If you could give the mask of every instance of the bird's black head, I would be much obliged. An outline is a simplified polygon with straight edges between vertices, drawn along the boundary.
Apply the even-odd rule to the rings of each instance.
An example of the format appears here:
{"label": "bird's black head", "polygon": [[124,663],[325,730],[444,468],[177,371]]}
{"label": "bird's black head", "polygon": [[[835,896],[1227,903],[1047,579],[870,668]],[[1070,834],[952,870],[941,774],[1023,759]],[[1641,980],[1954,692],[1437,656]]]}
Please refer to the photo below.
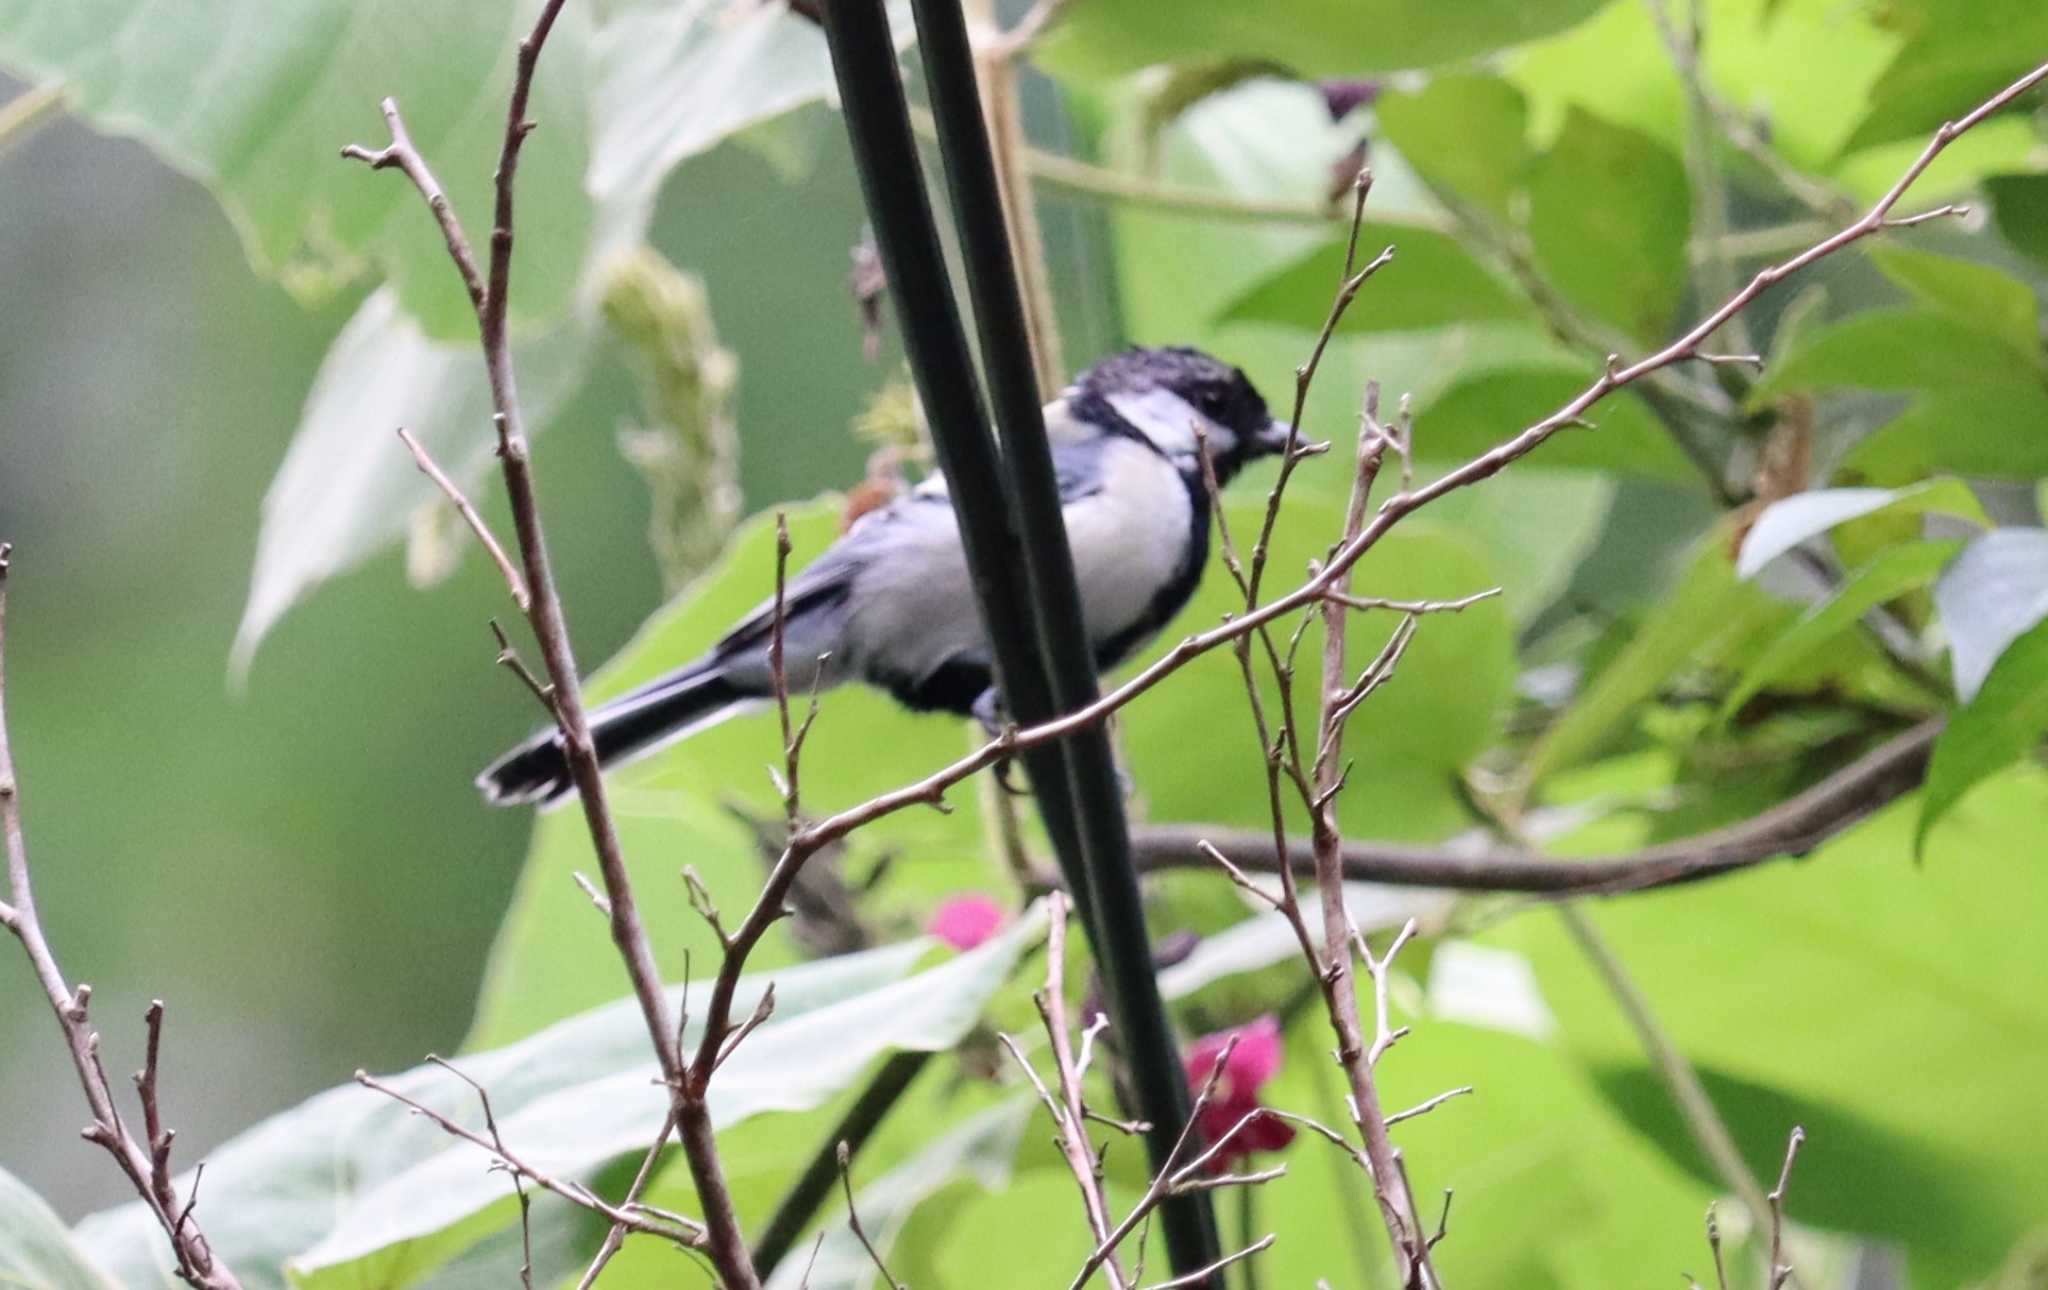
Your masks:
{"label": "bird's black head", "polygon": [[1078,377],[1069,397],[1083,402],[1089,415],[1099,417],[1105,408],[1174,460],[1192,463],[1197,453],[1196,425],[1200,426],[1220,481],[1226,481],[1246,462],[1281,451],[1287,442],[1288,426],[1272,418],[1262,397],[1242,371],[1188,346],[1156,349],[1134,348],[1102,360]]}

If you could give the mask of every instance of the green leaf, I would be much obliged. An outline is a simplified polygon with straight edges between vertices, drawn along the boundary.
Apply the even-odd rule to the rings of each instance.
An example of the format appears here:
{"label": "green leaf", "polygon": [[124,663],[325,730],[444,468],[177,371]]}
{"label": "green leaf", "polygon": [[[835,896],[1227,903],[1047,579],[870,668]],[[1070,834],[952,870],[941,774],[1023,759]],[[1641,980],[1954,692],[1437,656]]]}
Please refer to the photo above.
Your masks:
{"label": "green leaf", "polygon": [[1751,664],[1720,707],[1720,718],[1725,721],[1773,680],[1812,657],[1837,636],[1852,629],[1865,613],[1931,581],[1964,544],[1959,540],[1914,541],[1892,547],[1846,577],[1832,593],[1811,606],[1768,645]]}
{"label": "green leaf", "polygon": [[1926,392],[1904,411],[1857,443],[1843,458],[1840,476],[1893,486],[1941,473],[1987,476],[2031,481],[2048,475],[2048,390],[2035,383],[1997,382],[1978,387],[1952,386]]}
{"label": "green leaf", "polygon": [[[1360,267],[1387,245],[1395,248],[1395,258],[1368,280],[1340,324],[1339,333],[1391,332],[1425,330],[1459,322],[1518,321],[1531,317],[1530,305],[1512,287],[1471,258],[1452,236],[1415,228],[1367,221],[1360,230],[1358,263]],[[1317,333],[1324,324],[1344,264],[1344,238],[1318,245],[1225,304],[1222,321],[1277,322]]]}
{"label": "green leaf", "polygon": [[1928,831],[1979,783],[2035,750],[2048,726],[2048,627],[2038,623],[2000,653],[1974,697],[1956,712],[1934,746],[1915,842],[1916,852],[1924,846]]}
{"label": "green leaf", "polygon": [[1604,747],[1640,704],[1683,667],[1712,665],[1787,620],[1794,611],[1738,577],[1728,554],[1728,525],[1724,522],[1700,541],[1684,575],[1654,608],[1650,617],[1564,713],[1535,743],[1524,762],[1522,782],[1536,786],[1552,773],[1580,763]]}
{"label": "green leaf", "polygon": [[1738,577],[1751,578],[1772,561],[1805,541],[1852,520],[1885,512],[1907,515],[1943,513],[1989,524],[1972,490],[1958,479],[1943,479],[1896,490],[1861,488],[1809,490],[1771,504],[1753,522],[1744,538],[1736,567]]}
{"label": "green leaf", "polygon": [[[886,1260],[915,1212],[935,1195],[957,1185],[971,1184],[990,1194],[1000,1194],[1010,1185],[1023,1137],[1040,1104],[1031,1097],[1019,1097],[981,1113],[931,1140],[928,1146],[907,1161],[858,1189],[854,1203],[865,1233]],[[875,1276],[874,1258],[848,1225],[830,1221],[824,1229],[822,1243],[791,1252],[767,1283],[767,1290],[864,1290]]]}
{"label": "green leaf", "polygon": [[[372,293],[334,341],[308,394],[297,431],[266,497],[250,589],[236,637],[232,669],[244,677],[264,636],[309,589],[376,556],[405,533],[410,518],[420,507],[446,504],[395,436],[396,427],[408,427],[450,475],[468,485],[480,479],[494,460],[490,397],[482,355],[475,342],[435,340],[404,312],[398,295],[388,288]],[[572,323],[514,345],[525,415],[534,426],[544,425],[581,384],[594,340],[586,326]]]}
{"label": "green leaf", "polygon": [[2048,13],[2030,0],[1976,0],[1957,6],[1936,0],[1909,0],[1894,19],[1914,33],[1869,91],[1870,109],[1844,147],[1848,150],[1927,135],[1945,121],[1955,119],[2038,64],[2040,48],[2048,47]]}
{"label": "green leaf", "polygon": [[[278,1284],[266,1271],[290,1262],[294,1284],[329,1286],[405,1284],[518,1218],[503,1176],[486,1170],[486,1156],[372,1090],[348,1085],[321,1095],[242,1134],[208,1158],[206,1185],[218,1208],[207,1229],[217,1251],[254,1284]],[[1043,918],[1024,918],[977,950],[914,973],[933,945],[925,938],[742,979],[734,1014],[750,1013],[772,979],[776,1010],[723,1065],[710,1097],[713,1120],[722,1129],[765,1112],[809,1109],[857,1079],[872,1058],[895,1047],[933,1052],[957,1042],[1043,931]],[[460,1059],[462,1070],[489,1088],[500,1130],[522,1157],[547,1172],[582,1179],[611,1159],[646,1147],[665,1116],[665,1103],[636,1002],[623,1000],[544,1030],[513,1046]],[[385,1082],[471,1128],[482,1123],[474,1091],[441,1068],[425,1064]],[[160,1235],[138,1203],[92,1217],[78,1231],[87,1249],[115,1254]],[[701,1037],[701,1014],[685,1034],[688,1047]]]}
{"label": "green leaf", "polygon": [[56,1213],[27,1185],[0,1167],[0,1285],[28,1290],[114,1290],[116,1283],[107,1277],[77,1243]]}
{"label": "green leaf", "polygon": [[1809,330],[1780,362],[1767,371],[1750,396],[1751,407],[1763,406],[1776,396],[1791,392],[1854,388],[1877,390],[1915,390],[1952,387],[1984,387],[2006,382],[2039,386],[2042,374],[2038,358],[2031,358],[1949,312],[1922,307],[1866,310],[1834,324]]}
{"label": "green leaf", "polygon": [[2037,360],[2041,351],[2040,308],[2032,286],[1989,265],[1900,246],[1872,246],[1865,252],[1884,274],[1917,298],[2003,340],[2023,356]]}
{"label": "green leaf", "polygon": [[[1768,115],[1771,145],[1794,164],[1817,172],[1834,156],[1864,110],[1863,93],[1898,47],[1898,37],[1881,26],[1870,9],[1845,10],[1830,0],[1783,0],[1768,21],[1763,12],[1770,0],[1725,0],[1706,11],[1705,61],[1708,81],[1720,97],[1752,120]],[[1553,135],[1573,106],[1645,132],[1677,152],[1685,145],[1686,95],[1649,11],[1640,5],[1611,4],[1588,22],[1515,54],[1505,74],[1527,94],[1537,137]]]}
{"label": "green leaf", "polygon": [[1994,225],[2008,243],[2043,265],[2048,265],[2048,174],[2026,174],[1990,175],[1982,183],[1991,202]]}
{"label": "green leaf", "polygon": [[[595,71],[592,116],[596,119],[587,181],[602,203],[635,210],[652,201],[663,179],[681,162],[762,123],[829,96],[834,85],[829,53],[820,27],[782,5],[752,6],[736,10],[705,2],[676,4],[666,0],[621,0],[610,8],[592,43]],[[899,1],[886,6],[900,47],[907,47],[915,36],[908,5]]]}
{"label": "green leaf", "polygon": [[1530,182],[1529,230],[1538,267],[1570,302],[1645,342],[1662,337],[1668,329],[1685,288],[1690,201],[1684,170],[1676,156],[1648,136],[1573,108],[1556,143],[1534,166]]}
{"label": "green leaf", "polygon": [[[1551,413],[1585,389],[1594,375],[1575,363],[1545,363],[1485,369],[1455,378],[1447,388],[1419,408],[1416,425],[1417,451],[1433,459],[1464,460],[1497,446]],[[1556,433],[1534,453],[1527,463],[1535,468],[1613,471],[1695,488],[1699,474],[1646,405],[1631,392],[1612,393],[1589,413],[1595,429],[1569,427]]]}
{"label": "green leaf", "polygon": [[[1027,916],[981,947],[911,977],[855,989],[842,988],[823,998],[786,1000],[778,982],[775,1012],[722,1063],[707,1099],[714,1128],[727,1128],[757,1114],[811,1110],[857,1079],[875,1056],[894,1049],[934,1052],[952,1047],[973,1027],[990,998],[1008,980],[1023,953],[1044,937],[1044,918]],[[620,1068],[587,1072],[570,1083],[539,1091],[521,1105],[497,1107],[501,1133],[535,1169],[560,1176],[580,1176],[608,1160],[646,1148],[664,1123],[670,1101],[650,1056]],[[360,1195],[320,1244],[293,1259],[292,1268],[310,1287],[326,1284],[316,1273],[334,1269],[333,1285],[348,1284],[347,1265],[364,1258],[411,1258],[397,1243],[415,1236],[428,1236],[503,1201],[503,1180],[477,1170],[474,1151],[458,1148],[437,1152]],[[779,974],[807,981],[850,961],[844,957]],[[702,1040],[700,1023],[686,1032],[686,1049]],[[735,1017],[753,1008],[752,998],[734,1006]]]}
{"label": "green leaf", "polygon": [[[376,103],[385,94],[397,97],[410,130],[481,249],[490,205],[491,168],[500,147],[516,43],[532,25],[540,0],[448,6],[427,23],[410,0],[224,0],[193,11],[132,0],[7,0],[0,4],[0,63],[33,80],[63,82],[78,113],[99,128],[139,138],[173,166],[206,182],[227,210],[254,268],[309,296],[323,296],[376,262],[396,285],[400,302],[435,337],[475,336],[475,318],[433,219],[411,184],[335,155],[348,142],[379,148],[389,140]],[[583,186],[588,130],[588,16],[572,5],[557,23],[533,91],[531,115],[545,124],[522,156],[514,320],[554,319],[564,311],[593,235],[596,214]]]}
{"label": "green leaf", "polygon": [[[2038,863],[2040,823],[2048,814],[2048,775],[2029,769],[1994,776],[1929,841],[1929,864],[1915,868],[1911,858],[1918,805],[1902,800],[1794,864],[1767,865],[1738,877],[1588,907],[1665,1030],[1695,1066],[1719,1076],[1708,1083],[1754,1177],[1774,1178],[1792,1123],[1813,1129],[1788,1199],[1793,1222],[1835,1225],[1903,1246],[1911,1265],[1901,1285],[1969,1285],[1995,1267],[2021,1234],[2038,1228],[2048,1166],[2032,1134],[2018,1133],[2048,1076],[2048,1007],[2035,985],[2048,970],[2048,945],[2028,932],[2048,896],[2048,870]],[[1620,1284],[1631,1267],[1686,1268],[1704,1258],[1697,1212],[1722,1188],[1686,1168],[1698,1203],[1669,1209],[1652,1200],[1672,1184],[1669,1138],[1655,1138],[1661,1166],[1638,1174],[1633,1151],[1605,1152],[1548,1173],[1558,1187],[1592,1192],[1595,1232],[1557,1248],[1563,1285]],[[1547,1076],[1545,1050],[1465,1058],[1455,1076],[1439,1064],[1440,1029],[1417,1025],[1401,1064],[1430,1064],[1419,1078],[1477,1084],[1478,1096],[1419,1120],[1404,1147],[1419,1166],[1443,1138],[1489,1133],[1496,1158],[1625,1125],[1627,1138],[1649,1143],[1635,1116],[1608,1101],[1606,1114],[1527,1106],[1520,1085]],[[1528,954],[1561,1031],[1556,1052],[1588,1074],[1642,1063],[1642,1044],[1580,950],[1548,914],[1519,916],[1484,939]],[[1499,1097],[1518,1098],[1512,1114],[1471,1125]],[[1940,1132],[1927,1133],[1928,1098],[1944,1104]],[[1459,1177],[1419,1176],[1416,1188],[1460,1183]],[[1900,1035],[1941,1034],[1940,1043],[1901,1044]]]}
{"label": "green leaf", "polygon": [[1519,90],[1497,76],[1457,73],[1434,77],[1420,91],[1386,90],[1375,102],[1375,113],[1380,130],[1423,178],[1505,221],[1511,219],[1511,200],[1522,185],[1532,154],[1526,138],[1528,108]]}
{"label": "green leaf", "polygon": [[1949,640],[1956,690],[1965,702],[1973,701],[1996,661],[2017,638],[2032,629],[2048,612],[2048,529],[2015,527],[1998,529],[1979,537],[1947,570],[1935,587],[1936,605]]}
{"label": "green leaf", "polygon": [[1071,7],[1033,57],[1056,76],[1087,81],[1108,79],[1155,64],[1217,58],[1273,61],[1304,77],[1359,75],[1463,60],[1564,29],[1598,9],[1600,0],[1472,0],[1448,9],[1419,0],[1297,0],[1283,17],[1227,0],[1199,0],[1165,7],[1142,0],[1104,0]]}

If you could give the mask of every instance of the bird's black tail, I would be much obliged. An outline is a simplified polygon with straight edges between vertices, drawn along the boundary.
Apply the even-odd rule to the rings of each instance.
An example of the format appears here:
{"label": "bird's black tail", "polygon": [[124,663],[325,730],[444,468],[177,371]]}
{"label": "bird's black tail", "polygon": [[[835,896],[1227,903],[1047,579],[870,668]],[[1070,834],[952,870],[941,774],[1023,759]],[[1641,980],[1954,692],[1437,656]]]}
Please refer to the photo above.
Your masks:
{"label": "bird's black tail", "polygon": [[[665,677],[591,712],[590,723],[600,762],[605,767],[615,766],[738,713],[760,697],[735,685],[716,666],[706,666]],[[554,804],[574,790],[560,732],[549,729],[499,757],[475,780],[486,801],[493,805]]]}

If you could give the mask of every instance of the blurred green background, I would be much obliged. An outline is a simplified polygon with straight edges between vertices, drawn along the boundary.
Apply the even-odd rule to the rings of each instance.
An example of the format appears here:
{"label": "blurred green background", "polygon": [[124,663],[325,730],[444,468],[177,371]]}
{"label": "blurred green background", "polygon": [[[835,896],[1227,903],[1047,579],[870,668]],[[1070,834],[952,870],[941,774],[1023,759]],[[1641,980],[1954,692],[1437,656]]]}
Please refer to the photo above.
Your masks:
{"label": "blurred green background", "polygon": [[[308,310],[251,271],[216,201],[134,144],[60,120],[0,159],[0,262],[9,300],[0,328],[0,531],[16,544],[8,638],[9,711],[43,918],[66,969],[90,983],[115,1070],[138,1064],[141,1010],[153,994],[169,1004],[166,1083],[184,1158],[356,1070],[398,1067],[459,1043],[525,847],[526,814],[484,810],[468,783],[475,769],[532,724],[531,703],[496,666],[485,620],[506,610],[494,572],[470,557],[452,582],[424,594],[409,589],[396,551],[310,596],[265,643],[242,696],[228,682],[227,653],[247,590],[260,504],[323,352],[359,297]],[[820,149],[810,176],[790,182],[755,150],[731,145],[699,160],[657,216],[654,244],[707,280],[724,343],[743,355],[739,405],[749,506],[857,480],[865,450],[845,430],[869,390],[897,368],[893,348],[868,365],[844,282],[863,218],[844,154]],[[612,446],[623,392],[615,384],[584,394],[537,447],[539,480],[558,523],[551,536],[585,665],[603,661],[661,598],[646,539],[647,488]],[[20,954],[0,955],[0,1159],[71,1215],[122,1198],[122,1180],[77,1135],[77,1091]],[[208,1049],[224,1058],[203,1071],[188,1056]],[[798,131],[837,127],[816,109]]]}

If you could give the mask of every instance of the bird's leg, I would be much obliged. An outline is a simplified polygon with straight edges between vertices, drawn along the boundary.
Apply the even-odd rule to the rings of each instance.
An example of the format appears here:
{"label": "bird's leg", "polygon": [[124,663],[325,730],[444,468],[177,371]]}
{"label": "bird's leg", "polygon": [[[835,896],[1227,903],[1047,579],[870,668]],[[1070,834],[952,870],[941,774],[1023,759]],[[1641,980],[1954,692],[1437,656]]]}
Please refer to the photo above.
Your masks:
{"label": "bird's leg", "polygon": [[[980,693],[972,705],[972,714],[990,739],[999,739],[1010,724],[1003,710],[998,690],[992,686]],[[993,769],[996,782],[1002,790],[1012,796],[1026,796],[1028,790],[1017,785],[1012,778],[1014,758],[1006,755],[996,763]]]}

